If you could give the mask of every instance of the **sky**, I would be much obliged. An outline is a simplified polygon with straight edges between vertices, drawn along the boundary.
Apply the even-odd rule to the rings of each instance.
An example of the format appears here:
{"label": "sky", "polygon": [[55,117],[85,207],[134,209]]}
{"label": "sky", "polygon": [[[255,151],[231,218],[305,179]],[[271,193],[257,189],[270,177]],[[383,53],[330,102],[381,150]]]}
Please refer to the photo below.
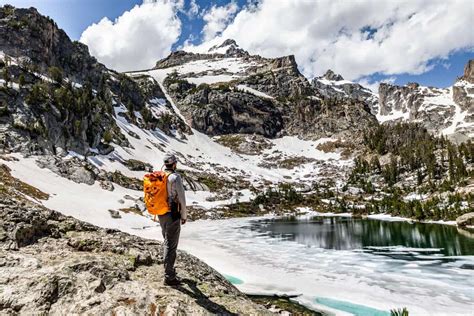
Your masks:
{"label": "sky", "polygon": [[346,79],[359,82],[373,89],[382,81],[401,85],[411,82],[418,82],[425,86],[448,87],[460,76],[467,61],[474,58],[474,1],[470,0],[229,0],[206,1],[202,0],[0,0],[0,5],[9,4],[19,7],[36,7],[40,13],[51,17],[74,40],[78,40],[88,45],[91,53],[101,62],[109,67],[121,71],[151,68],[157,61],[175,50],[202,51],[229,38],[235,39],[240,46],[251,53],[269,57],[275,57],[294,54],[301,72],[310,79],[322,75],[328,68],[340,74]]}

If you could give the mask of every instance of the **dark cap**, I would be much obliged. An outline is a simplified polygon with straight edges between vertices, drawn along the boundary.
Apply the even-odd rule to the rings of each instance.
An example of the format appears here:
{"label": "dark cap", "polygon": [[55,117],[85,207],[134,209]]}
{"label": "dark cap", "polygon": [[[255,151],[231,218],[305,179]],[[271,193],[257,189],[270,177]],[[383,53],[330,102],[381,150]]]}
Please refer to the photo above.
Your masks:
{"label": "dark cap", "polygon": [[169,165],[170,165],[177,162],[177,159],[175,155],[170,153],[169,153],[164,156],[164,164]]}

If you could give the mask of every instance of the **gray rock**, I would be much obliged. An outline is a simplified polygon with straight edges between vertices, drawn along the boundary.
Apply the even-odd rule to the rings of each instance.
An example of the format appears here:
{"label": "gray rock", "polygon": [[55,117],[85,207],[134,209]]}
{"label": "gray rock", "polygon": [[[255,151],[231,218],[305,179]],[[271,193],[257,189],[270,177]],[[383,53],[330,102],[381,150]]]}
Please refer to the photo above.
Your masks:
{"label": "gray rock", "polygon": [[114,186],[113,186],[112,182],[108,181],[100,181],[99,183],[102,189],[109,191],[113,191],[114,190]]}
{"label": "gray rock", "polygon": [[223,315],[271,315],[265,308],[252,302],[217,272],[196,258],[179,250],[176,269],[184,282],[180,288],[163,286],[162,244],[156,241],[143,239],[113,230],[102,229],[62,215],[38,205],[15,194],[13,188],[7,188],[8,194],[0,193],[0,226],[6,233],[0,243],[0,305],[4,314],[40,314],[62,315],[66,314],[123,315],[165,314],[200,315],[218,314]]}
{"label": "gray rock", "polygon": [[471,213],[467,213],[460,216],[456,219],[456,224],[461,227],[470,226],[474,226],[474,212],[469,212]]}
{"label": "gray rock", "polygon": [[339,74],[334,73],[332,70],[328,69],[324,75],[323,74],[322,78],[332,81],[341,81],[345,79]]}
{"label": "gray rock", "polygon": [[69,179],[77,183],[84,183],[92,186],[95,182],[96,176],[99,172],[97,168],[94,167],[87,162],[80,159],[76,157],[66,160],[61,159],[60,157],[50,156],[42,156],[35,162],[42,168],[46,168],[61,176]]}
{"label": "gray rock", "polygon": [[135,159],[130,159],[125,161],[125,164],[130,170],[135,171],[145,171],[149,172],[153,171],[153,166],[148,163],[143,162]]}
{"label": "gray rock", "polygon": [[232,133],[257,134],[263,135],[269,137],[275,137],[283,127],[281,114],[270,100],[261,98],[251,94],[239,91],[232,91],[226,87],[211,88],[206,86],[201,88],[196,89],[194,85],[187,83],[180,82],[172,83],[165,81],[168,85],[170,92],[177,100],[178,106],[190,125],[196,129],[209,135],[220,135]]}
{"label": "gray rock", "polygon": [[470,59],[472,60],[469,60],[465,67],[464,72],[463,79],[464,79],[469,82],[474,84],[474,59]]}
{"label": "gray rock", "polygon": [[110,214],[112,218],[116,219],[120,219],[121,217],[120,212],[116,210],[111,210],[109,209],[108,211]]}

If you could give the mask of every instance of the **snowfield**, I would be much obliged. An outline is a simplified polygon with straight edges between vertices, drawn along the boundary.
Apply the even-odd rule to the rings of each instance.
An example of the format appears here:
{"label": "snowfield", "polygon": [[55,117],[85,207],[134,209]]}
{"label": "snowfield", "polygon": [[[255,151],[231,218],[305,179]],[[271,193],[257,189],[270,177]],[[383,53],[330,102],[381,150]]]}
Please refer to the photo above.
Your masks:
{"label": "snowfield", "polygon": [[253,61],[247,61],[242,58],[228,57],[230,58],[216,58],[208,60],[198,60],[189,62],[183,65],[161,69],[157,69],[141,72],[132,73],[131,76],[135,75],[146,74],[150,75],[160,83],[171,73],[176,72],[184,77],[190,82],[197,84],[205,83],[210,84],[221,82],[228,82],[243,77],[247,68],[258,65]]}

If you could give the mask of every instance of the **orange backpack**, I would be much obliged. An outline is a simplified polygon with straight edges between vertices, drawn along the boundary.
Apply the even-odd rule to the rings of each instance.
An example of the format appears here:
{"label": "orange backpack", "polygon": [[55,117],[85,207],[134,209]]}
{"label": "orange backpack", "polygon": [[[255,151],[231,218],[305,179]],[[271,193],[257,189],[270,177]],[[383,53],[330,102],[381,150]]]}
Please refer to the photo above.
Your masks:
{"label": "orange backpack", "polygon": [[144,175],[144,201],[148,211],[150,214],[155,215],[154,218],[155,219],[157,215],[164,215],[169,211],[168,198],[167,185],[168,173],[162,171],[159,171]]}

